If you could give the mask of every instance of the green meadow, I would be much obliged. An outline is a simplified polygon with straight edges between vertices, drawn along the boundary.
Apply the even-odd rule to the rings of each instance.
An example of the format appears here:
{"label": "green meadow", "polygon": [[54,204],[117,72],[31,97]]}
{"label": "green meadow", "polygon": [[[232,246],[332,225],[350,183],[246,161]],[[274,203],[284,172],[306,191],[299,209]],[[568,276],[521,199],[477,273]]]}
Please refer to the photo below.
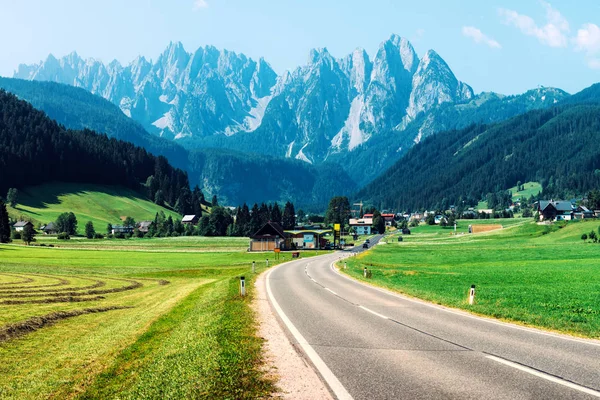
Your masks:
{"label": "green meadow", "polygon": [[[598,232],[600,221],[573,222],[568,224],[538,225],[526,219],[475,221],[462,220],[458,222],[458,235],[452,235],[451,230],[433,226],[423,226],[412,229],[412,235],[403,235],[403,242],[398,242],[396,234],[388,237],[385,244],[376,246],[370,251],[349,259],[347,273],[361,281],[364,266],[372,270],[372,283],[409,295],[447,306],[463,309],[479,314],[527,325],[593,338],[600,338],[600,244],[581,240],[582,233]],[[465,233],[470,223],[499,223],[505,225],[502,230],[472,235]],[[467,298],[468,290],[472,284],[476,285],[476,304],[469,306]]]}
{"label": "green meadow", "polygon": [[[195,398],[205,399],[224,398],[238,399],[267,397],[275,390],[272,378],[265,376],[261,351],[262,339],[257,337],[253,311],[249,305],[254,294],[252,261],[256,261],[256,274],[266,269],[266,258],[270,258],[270,266],[285,260],[273,260],[273,253],[248,253],[244,251],[247,241],[225,238],[171,238],[176,240],[157,239],[119,242],[127,244],[128,248],[118,249],[113,240],[93,241],[95,248],[84,248],[85,241],[73,241],[70,248],[12,245],[0,245],[0,395],[1,399],[78,398],[84,399]],[[248,296],[239,297],[239,278],[246,275]],[[313,256],[314,251],[301,256]]]}

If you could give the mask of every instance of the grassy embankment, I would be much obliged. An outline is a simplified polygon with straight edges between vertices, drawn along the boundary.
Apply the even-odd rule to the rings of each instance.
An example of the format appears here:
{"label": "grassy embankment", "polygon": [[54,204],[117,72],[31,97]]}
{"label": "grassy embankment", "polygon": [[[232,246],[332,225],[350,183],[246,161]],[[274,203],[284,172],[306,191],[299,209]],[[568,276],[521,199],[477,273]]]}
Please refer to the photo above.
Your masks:
{"label": "grassy embankment", "polygon": [[120,187],[88,184],[52,183],[23,189],[19,191],[18,202],[15,208],[8,207],[9,215],[15,219],[22,216],[33,222],[35,226],[53,221],[63,212],[73,212],[78,220],[78,231],[83,232],[86,221],[92,221],[97,231],[104,234],[108,223],[115,224],[120,224],[123,218],[129,216],[137,221],[146,220],[153,220],[157,212],[163,211],[167,217],[171,216],[175,219],[181,218],[177,213],[144,199],[137,193],[129,189]]}
{"label": "grassy embankment", "polygon": [[[459,233],[464,233],[470,223],[501,223],[506,227],[512,224],[512,228],[478,235],[451,235],[449,229],[427,226],[415,228],[410,236],[404,236],[402,242],[397,242],[397,236],[389,237],[387,245],[381,245],[348,261],[347,273],[358,279],[362,279],[362,271],[365,266],[372,270],[372,283],[433,302],[519,323],[587,337],[600,338],[600,245],[582,241],[580,235],[598,229],[599,221],[571,223],[561,228],[557,226],[540,226],[525,219],[482,221],[458,221]],[[477,287],[477,300],[475,305],[469,306],[467,300],[468,288],[474,283]]]}
{"label": "grassy embankment", "polygon": [[[251,262],[257,260],[257,274],[266,268],[264,259],[269,257],[274,265],[273,254],[247,254],[239,239],[174,238],[124,241],[92,241],[95,247],[107,246],[113,249],[67,249],[0,245],[0,395],[4,399],[71,398],[257,398],[273,392],[273,381],[262,371],[261,339],[256,336],[254,316],[249,304],[254,292]],[[239,275],[247,276],[248,297],[242,299],[238,294]],[[122,243],[139,251],[114,249]],[[85,246],[83,241],[73,241],[71,245]],[[305,256],[316,254],[308,251]]]}

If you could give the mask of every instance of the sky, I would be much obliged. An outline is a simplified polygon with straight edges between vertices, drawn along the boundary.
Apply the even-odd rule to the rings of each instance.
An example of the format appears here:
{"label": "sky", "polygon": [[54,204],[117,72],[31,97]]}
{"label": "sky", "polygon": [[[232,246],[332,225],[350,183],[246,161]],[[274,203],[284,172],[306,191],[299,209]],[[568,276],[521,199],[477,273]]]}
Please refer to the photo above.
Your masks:
{"label": "sky", "polygon": [[507,94],[521,93],[539,86],[556,87],[574,93],[600,80],[600,2],[596,0],[509,0],[496,2],[487,0],[430,0],[426,1],[376,0],[116,0],[91,1],[71,0],[0,0],[0,76],[12,76],[20,63],[37,63],[51,54],[61,57],[75,51],[84,58],[92,57],[108,63],[115,58],[125,65],[140,55],[155,60],[171,41],[181,41],[188,52],[207,45],[242,53],[254,59],[264,57],[278,73],[305,65],[311,48],[326,47],[334,57],[341,58],[361,46],[373,59],[381,42],[395,34],[408,38],[421,58],[429,48],[437,51],[451,67],[458,79],[470,84],[476,92],[491,91]]}

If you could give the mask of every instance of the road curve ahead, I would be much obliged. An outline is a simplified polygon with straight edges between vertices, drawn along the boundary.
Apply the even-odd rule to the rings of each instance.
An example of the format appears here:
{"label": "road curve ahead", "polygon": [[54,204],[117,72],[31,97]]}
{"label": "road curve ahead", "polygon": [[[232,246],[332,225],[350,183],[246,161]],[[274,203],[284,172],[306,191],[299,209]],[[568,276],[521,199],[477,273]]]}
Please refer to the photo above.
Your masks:
{"label": "road curve ahead", "polygon": [[296,342],[308,356],[336,396],[341,399],[600,399],[600,342],[583,340],[543,332],[480,318],[409,299],[358,283],[339,274],[331,268],[331,263],[347,254],[338,253],[286,263],[268,272],[266,283],[270,301]]}

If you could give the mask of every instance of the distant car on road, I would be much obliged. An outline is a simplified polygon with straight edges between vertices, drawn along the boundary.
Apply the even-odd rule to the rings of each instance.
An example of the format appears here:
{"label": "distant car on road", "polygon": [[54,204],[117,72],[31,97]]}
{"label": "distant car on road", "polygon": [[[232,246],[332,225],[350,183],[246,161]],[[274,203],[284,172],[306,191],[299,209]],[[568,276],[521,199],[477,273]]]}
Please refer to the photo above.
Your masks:
{"label": "distant car on road", "polygon": [[369,248],[369,244],[365,242],[362,247],[365,249],[368,249]]}
{"label": "distant car on road", "polygon": [[365,242],[366,244],[370,244],[370,239],[366,239]]}
{"label": "distant car on road", "polygon": [[327,244],[324,246],[324,250],[332,250],[332,248],[330,244]]}

